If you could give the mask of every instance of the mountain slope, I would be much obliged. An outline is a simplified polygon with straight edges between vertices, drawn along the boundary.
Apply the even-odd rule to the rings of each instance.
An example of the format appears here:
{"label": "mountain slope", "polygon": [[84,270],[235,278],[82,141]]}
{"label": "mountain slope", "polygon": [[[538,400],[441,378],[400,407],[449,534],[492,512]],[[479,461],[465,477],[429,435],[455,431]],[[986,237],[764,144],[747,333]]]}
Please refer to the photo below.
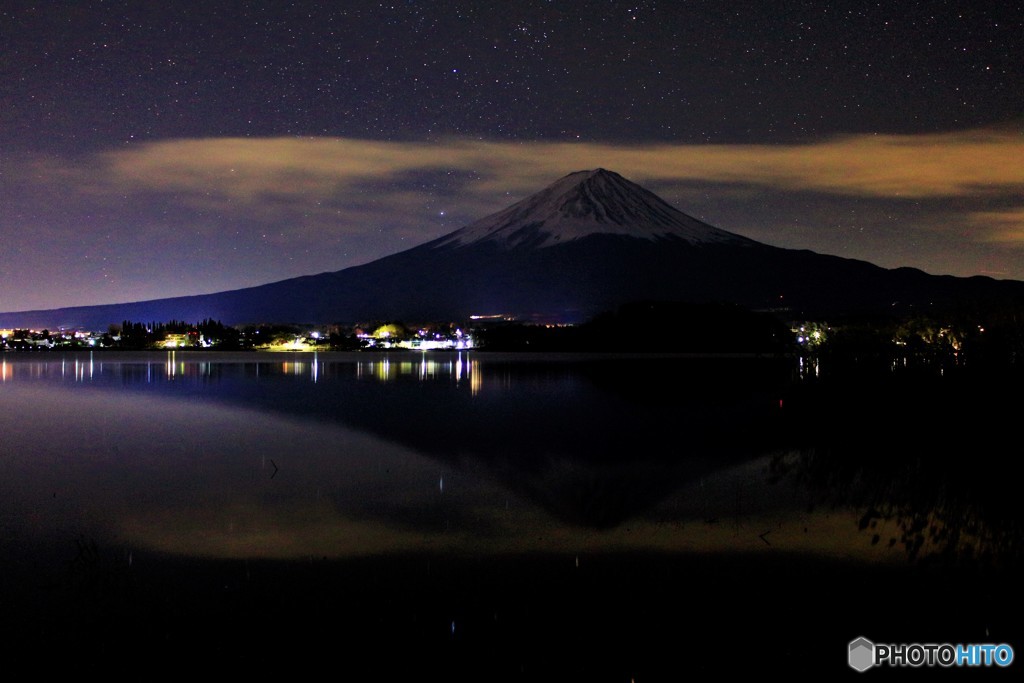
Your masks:
{"label": "mountain slope", "polygon": [[112,305],[0,314],[0,327],[80,327],[99,330],[125,319],[147,321],[219,319],[227,324],[267,322],[345,323],[386,319],[411,321],[465,320],[473,315],[505,315],[525,319],[580,321],[628,302],[645,299],[735,303],[753,309],[785,309],[800,317],[915,310],[1024,298],[1024,282],[930,275],[911,268],[887,270],[865,262],[769,246],[710,226],[681,213],[648,191],[614,173],[599,169],[571,174],[506,209],[423,245],[356,267],[215,294]]}

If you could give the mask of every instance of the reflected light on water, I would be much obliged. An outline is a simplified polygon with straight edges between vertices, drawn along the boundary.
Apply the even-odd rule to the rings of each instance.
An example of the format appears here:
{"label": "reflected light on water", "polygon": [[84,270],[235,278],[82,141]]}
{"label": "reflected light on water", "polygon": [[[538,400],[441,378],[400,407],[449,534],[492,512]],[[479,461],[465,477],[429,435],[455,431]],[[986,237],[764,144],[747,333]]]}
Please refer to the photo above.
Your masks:
{"label": "reflected light on water", "polygon": [[798,375],[803,381],[811,378],[820,378],[820,360],[815,357],[810,357],[800,356],[798,359]]}
{"label": "reflected light on water", "polygon": [[[175,377],[178,368],[176,358],[175,351],[168,352],[166,367],[166,375],[169,379]],[[181,374],[185,376],[185,364],[182,360],[180,368]]]}
{"label": "reflected light on water", "polygon": [[[238,363],[251,368],[256,377],[266,374],[308,378],[314,385],[322,380],[326,371],[332,377],[342,367],[353,367],[356,379],[370,379],[380,382],[392,382],[400,378],[413,378],[425,382],[449,379],[457,386],[468,380],[471,395],[478,395],[483,388],[484,378],[480,361],[463,352],[442,360],[421,352],[414,360],[403,356],[399,361],[385,355],[368,360],[361,359],[341,364],[334,361],[325,361],[314,352],[310,360],[268,361],[253,355],[240,356]],[[202,355],[168,350],[159,361],[123,360],[111,357],[98,362],[90,352],[88,358],[77,355],[43,360],[18,358],[14,363],[5,358],[0,363],[0,381],[6,382],[17,379],[57,377],[83,382],[120,377],[131,377],[151,384],[165,380],[211,378],[218,374],[220,363],[208,361]]]}
{"label": "reflected light on water", "polygon": [[[82,361],[76,358],[75,363],[75,368],[74,372],[75,380],[79,382],[84,382],[87,378],[91,381],[94,377],[94,363],[91,354],[88,362]],[[47,366],[44,364],[39,364],[36,366],[40,371]]]}
{"label": "reflected light on water", "polygon": [[370,369],[371,375],[376,377],[379,381],[388,381],[391,377],[391,370],[390,363],[386,358],[384,360],[378,363],[370,363]]}
{"label": "reflected light on water", "polygon": [[480,371],[478,362],[474,360],[467,365],[467,373],[470,379],[471,394],[475,396],[481,391],[483,382],[482,374]]}
{"label": "reflected light on water", "polygon": [[390,382],[400,378],[413,377],[421,381],[433,381],[451,377],[458,386],[465,378],[470,380],[472,394],[478,393],[482,385],[482,377],[479,372],[474,374],[473,370],[476,363],[460,352],[454,359],[440,360],[428,357],[424,351],[421,357],[415,360],[405,359],[394,361],[387,357],[355,363],[355,374],[358,379],[372,379],[382,382]]}

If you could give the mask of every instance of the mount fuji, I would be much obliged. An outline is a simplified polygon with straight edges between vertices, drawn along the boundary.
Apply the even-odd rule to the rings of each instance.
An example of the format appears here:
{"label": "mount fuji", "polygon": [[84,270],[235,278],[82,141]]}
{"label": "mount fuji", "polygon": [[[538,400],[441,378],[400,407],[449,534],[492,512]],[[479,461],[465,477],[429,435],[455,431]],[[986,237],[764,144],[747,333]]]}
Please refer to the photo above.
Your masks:
{"label": "mount fuji", "polygon": [[811,318],[863,313],[902,312],[1024,299],[1024,282],[931,275],[912,268],[885,269],[863,261],[767,245],[708,225],[677,210],[651,192],[613,172],[601,169],[574,172],[507,208],[425,244],[359,266],[220,293],[128,303],[0,314],[0,327],[103,329],[122,320],[151,321],[216,319],[228,324],[271,322],[351,323],[375,320],[432,321],[464,321],[473,316],[500,316],[524,320],[579,322],[633,301],[650,300],[735,304],[757,310],[787,311],[790,316]]}

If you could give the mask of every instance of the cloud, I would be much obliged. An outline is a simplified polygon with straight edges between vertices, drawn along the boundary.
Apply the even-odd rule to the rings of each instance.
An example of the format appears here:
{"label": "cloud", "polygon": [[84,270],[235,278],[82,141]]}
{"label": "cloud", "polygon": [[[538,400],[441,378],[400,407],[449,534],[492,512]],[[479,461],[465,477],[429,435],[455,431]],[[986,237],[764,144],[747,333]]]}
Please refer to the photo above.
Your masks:
{"label": "cloud", "polygon": [[1024,187],[1024,136],[1017,132],[993,130],[929,135],[859,135],[797,145],[652,145],[634,146],[593,143],[498,142],[458,139],[436,142],[391,142],[338,138],[225,138],[166,140],[103,153],[83,164],[65,168],[65,175],[89,173],[82,186],[102,192],[104,185],[122,190],[148,190],[231,200],[242,205],[274,198],[330,198],[372,180],[380,182],[407,174],[441,169],[477,174],[482,180],[471,188],[479,194],[533,191],[571,171],[602,166],[639,180],[670,182],[712,182],[762,186],[778,190],[813,191],[858,196],[916,198],[967,196]]}
{"label": "cloud", "polygon": [[982,236],[983,241],[1000,244],[1004,246],[1024,248],[1024,207],[1003,211],[977,212],[971,215],[971,223],[975,226],[980,227],[985,231]]}

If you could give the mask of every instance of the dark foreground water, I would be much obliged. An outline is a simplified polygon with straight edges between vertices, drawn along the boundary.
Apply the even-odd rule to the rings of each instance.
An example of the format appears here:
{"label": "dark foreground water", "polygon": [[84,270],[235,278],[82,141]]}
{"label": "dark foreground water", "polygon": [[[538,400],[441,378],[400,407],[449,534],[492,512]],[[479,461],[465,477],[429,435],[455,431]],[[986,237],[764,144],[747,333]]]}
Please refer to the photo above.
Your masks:
{"label": "dark foreground water", "polygon": [[[860,635],[879,643],[1006,643],[1024,649],[1019,572],[1021,517],[1015,463],[1020,457],[1020,384],[1010,375],[875,361],[834,370],[791,359],[454,354],[220,354],[180,353],[0,356],[0,652],[9,666],[24,661],[40,673],[97,671],[146,679],[207,673],[372,680],[415,679],[653,681],[715,678],[730,671],[753,675],[878,676],[893,670],[853,671],[847,664],[847,645]],[[1013,676],[1021,661],[981,674]],[[920,676],[979,674],[923,668]]]}

